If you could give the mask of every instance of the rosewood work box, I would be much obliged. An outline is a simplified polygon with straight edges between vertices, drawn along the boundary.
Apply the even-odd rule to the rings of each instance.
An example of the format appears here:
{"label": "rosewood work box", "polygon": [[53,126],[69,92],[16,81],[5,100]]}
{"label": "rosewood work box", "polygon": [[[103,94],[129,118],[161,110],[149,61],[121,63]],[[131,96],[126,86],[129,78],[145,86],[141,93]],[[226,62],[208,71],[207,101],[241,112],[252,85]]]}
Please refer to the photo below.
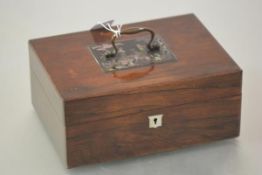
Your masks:
{"label": "rosewood work box", "polygon": [[69,169],[80,165],[116,160],[174,150],[185,147],[239,136],[240,126],[241,96],[242,71],[210,33],[193,14],[179,16],[153,20],[112,27],[106,24],[101,24],[102,28],[86,31],[30,40],[29,45],[31,77],[32,100],[34,107],[46,129],[59,155]]}

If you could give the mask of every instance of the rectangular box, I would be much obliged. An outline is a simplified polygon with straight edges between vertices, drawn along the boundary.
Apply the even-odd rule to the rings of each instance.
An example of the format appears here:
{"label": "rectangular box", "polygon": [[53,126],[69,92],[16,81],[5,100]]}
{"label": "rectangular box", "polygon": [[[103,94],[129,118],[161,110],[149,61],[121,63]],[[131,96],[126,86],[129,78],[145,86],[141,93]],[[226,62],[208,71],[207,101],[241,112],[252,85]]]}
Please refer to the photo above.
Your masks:
{"label": "rectangular box", "polygon": [[[31,76],[32,94],[32,102],[39,116],[46,128],[61,158],[69,168],[81,165],[121,159],[166,151],[170,151],[189,146],[238,136],[240,127],[242,71],[213,37],[193,14],[154,20],[125,25],[123,27],[147,27],[152,29],[161,37],[176,56],[176,61],[112,72],[104,72],[96,61],[90,50],[89,46],[99,43],[110,42],[111,35],[107,33],[97,33],[95,39],[90,31],[81,32],[31,40],[29,42]],[[125,37],[131,40],[147,34],[139,34]],[[150,120],[150,116],[156,117]]]}

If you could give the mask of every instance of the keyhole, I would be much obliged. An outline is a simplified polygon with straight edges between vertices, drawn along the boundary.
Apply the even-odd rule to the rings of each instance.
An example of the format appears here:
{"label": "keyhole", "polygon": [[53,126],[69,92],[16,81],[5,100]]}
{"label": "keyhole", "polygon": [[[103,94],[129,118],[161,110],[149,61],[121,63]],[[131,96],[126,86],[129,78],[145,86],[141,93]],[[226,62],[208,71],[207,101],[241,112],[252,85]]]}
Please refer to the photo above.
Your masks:
{"label": "keyhole", "polygon": [[155,114],[157,115],[148,116],[149,120],[149,128],[157,128],[162,126],[162,120],[163,114]]}
{"label": "keyhole", "polygon": [[155,118],[154,120],[155,126],[157,123],[157,118]]}

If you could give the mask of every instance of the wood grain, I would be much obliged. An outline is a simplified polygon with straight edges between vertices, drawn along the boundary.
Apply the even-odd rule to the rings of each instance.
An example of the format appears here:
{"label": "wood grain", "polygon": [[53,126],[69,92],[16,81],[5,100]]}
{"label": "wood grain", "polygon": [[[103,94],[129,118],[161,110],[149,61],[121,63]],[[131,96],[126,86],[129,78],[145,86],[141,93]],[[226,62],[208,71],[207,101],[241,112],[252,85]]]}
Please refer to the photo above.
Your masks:
{"label": "wood grain", "polygon": [[121,94],[110,95],[93,98],[88,98],[84,100],[70,101],[65,103],[65,112],[66,124],[67,126],[80,124],[86,122],[100,120],[108,118],[120,117],[127,115],[136,114],[144,111],[162,108],[169,106],[173,106],[197,102],[208,101],[208,100],[217,99],[225,97],[238,96],[241,94],[241,78],[242,74],[241,71],[234,73],[221,76],[216,76],[211,78],[207,78],[182,82],[161,84],[162,85],[141,88]]}
{"label": "wood grain", "polygon": [[[177,106],[173,106],[164,108],[141,112],[116,118],[91,122],[79,125],[67,127],[67,141],[68,158],[68,165],[72,167],[83,164],[88,164],[120,159],[137,156],[145,155],[158,152],[175,150],[182,147],[234,137],[239,136],[240,116],[240,96],[236,96],[204,102],[200,102]],[[163,126],[159,128],[153,129],[148,127],[148,116],[154,114],[164,114],[163,119]]]}

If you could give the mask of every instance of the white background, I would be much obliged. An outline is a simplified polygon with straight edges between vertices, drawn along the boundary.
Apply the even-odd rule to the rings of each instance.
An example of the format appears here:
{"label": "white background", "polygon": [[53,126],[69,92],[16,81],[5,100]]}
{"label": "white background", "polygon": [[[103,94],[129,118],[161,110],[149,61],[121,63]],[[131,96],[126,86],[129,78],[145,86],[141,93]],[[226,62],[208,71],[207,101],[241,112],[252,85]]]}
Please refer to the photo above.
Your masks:
{"label": "white background", "polygon": [[[186,174],[209,175],[262,175],[262,55],[262,1],[258,0],[165,0],[158,1],[150,0],[109,1],[67,0],[0,0],[0,175],[56,175],[65,174],[72,175],[89,174],[104,175],[145,174],[172,175],[177,174],[182,175]],[[89,166],[85,166],[69,170],[65,169],[61,163],[50,141],[31,104],[30,94],[29,68],[27,42],[29,39],[58,34],[87,30],[97,22],[115,18],[116,23],[126,23],[194,12],[198,17],[240,66],[244,72],[241,134],[239,138],[186,149],[175,152],[167,153],[115,162]]]}

